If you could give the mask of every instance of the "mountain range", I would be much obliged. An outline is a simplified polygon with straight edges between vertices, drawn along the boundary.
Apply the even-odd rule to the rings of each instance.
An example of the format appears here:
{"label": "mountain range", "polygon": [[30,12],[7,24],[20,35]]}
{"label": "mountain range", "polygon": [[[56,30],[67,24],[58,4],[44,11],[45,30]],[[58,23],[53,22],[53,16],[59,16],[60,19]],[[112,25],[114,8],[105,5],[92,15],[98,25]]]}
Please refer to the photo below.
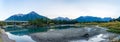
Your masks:
{"label": "mountain range", "polygon": [[72,20],[67,17],[58,17],[56,18],[52,19],[55,20],[66,20],[67,21]]}
{"label": "mountain range", "polygon": [[75,19],[76,20],[79,22],[90,22],[101,21],[105,21],[107,22],[113,19],[111,17],[107,17],[103,18],[90,16],[81,16]]}
{"label": "mountain range", "polygon": [[[43,18],[43,19],[47,18],[47,17],[40,15],[37,13],[33,11],[27,14],[19,14],[13,15],[6,19],[5,21],[26,21],[38,19]],[[77,22],[87,22],[100,21],[109,21],[113,19],[111,17],[107,17],[103,18],[90,16],[81,16],[73,20],[79,21]],[[51,20],[67,20],[68,21],[73,19],[70,19],[67,17],[58,17]]]}
{"label": "mountain range", "polygon": [[33,20],[41,18],[47,18],[47,17],[40,15],[37,13],[33,11],[29,13],[24,15],[25,14],[19,14],[13,15],[6,19],[5,21],[24,21]]}

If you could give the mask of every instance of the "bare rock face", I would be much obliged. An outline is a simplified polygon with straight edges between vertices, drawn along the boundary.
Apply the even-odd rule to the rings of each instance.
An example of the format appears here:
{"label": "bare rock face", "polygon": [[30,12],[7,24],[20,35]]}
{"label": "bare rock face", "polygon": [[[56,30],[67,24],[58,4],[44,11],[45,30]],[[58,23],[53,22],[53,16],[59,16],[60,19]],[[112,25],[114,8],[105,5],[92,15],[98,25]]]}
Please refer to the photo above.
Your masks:
{"label": "bare rock face", "polygon": [[74,40],[80,38],[78,39],[82,38],[82,37],[87,35],[88,36],[92,36],[102,32],[103,30],[100,28],[95,28],[91,27],[93,28],[73,28],[61,30],[57,30],[45,32],[32,34],[30,35],[32,38],[34,40],[38,42],[68,42],[70,40]]}

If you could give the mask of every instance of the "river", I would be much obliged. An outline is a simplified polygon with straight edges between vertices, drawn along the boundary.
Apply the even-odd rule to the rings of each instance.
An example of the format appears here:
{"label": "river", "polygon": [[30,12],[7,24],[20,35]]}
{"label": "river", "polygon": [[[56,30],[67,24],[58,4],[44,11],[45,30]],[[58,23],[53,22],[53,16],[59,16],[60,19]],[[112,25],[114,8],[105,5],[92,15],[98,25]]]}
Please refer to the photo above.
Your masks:
{"label": "river", "polygon": [[[46,37],[48,35],[47,32],[51,33],[51,31],[54,31],[52,33],[54,33],[55,32],[56,33],[56,31],[58,32],[59,30],[62,30],[66,32],[66,35],[67,35],[67,32],[65,31],[70,30],[72,32],[71,30],[73,30],[74,31],[74,29],[75,29],[75,31],[77,31],[78,29],[82,29],[83,27],[76,27],[76,26],[60,26],[61,27],[47,28],[47,27],[37,27],[37,28],[18,28],[18,27],[8,27],[8,28],[5,28],[6,33],[10,39],[15,40],[16,42],[39,42],[38,40],[34,40],[34,38],[31,36],[32,34],[39,33],[42,34],[42,33],[46,33],[47,34]],[[99,34],[98,32],[92,31],[95,32],[95,34],[92,34],[92,36],[89,37],[77,37],[77,39],[76,38],[75,39],[73,38],[73,39],[67,39],[68,42],[109,42],[109,39],[106,39],[109,36],[109,34],[111,34],[111,33],[103,33],[103,29],[98,29],[102,31],[102,33],[100,32]],[[95,28],[95,27],[87,27],[87,31],[89,31],[90,28]],[[94,30],[94,29],[91,29],[91,30]],[[73,32],[73,33],[76,33],[76,32]],[[95,29],[96,30],[98,31],[97,29]],[[72,28],[72,29],[69,28]],[[76,34],[73,34],[76,35]],[[75,28],[73,29],[73,28]],[[53,35],[55,35],[53,34]],[[104,29],[105,30],[105,29]],[[61,31],[60,32],[61,32]],[[79,32],[79,31],[78,31]],[[62,34],[62,33],[61,33]],[[71,33],[70,34],[71,34]],[[65,37],[66,37],[66,36]]]}

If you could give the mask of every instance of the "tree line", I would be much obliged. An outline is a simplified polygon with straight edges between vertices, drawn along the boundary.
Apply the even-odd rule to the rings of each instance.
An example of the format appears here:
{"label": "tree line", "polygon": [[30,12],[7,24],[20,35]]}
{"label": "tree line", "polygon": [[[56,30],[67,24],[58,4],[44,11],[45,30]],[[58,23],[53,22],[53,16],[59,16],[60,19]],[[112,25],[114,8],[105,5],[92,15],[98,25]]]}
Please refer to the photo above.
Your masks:
{"label": "tree line", "polygon": [[32,25],[39,26],[52,25],[59,24],[57,25],[62,24],[74,24],[78,22],[75,20],[68,20],[70,21],[64,20],[53,20],[46,18],[41,18],[41,19],[29,20],[29,24]]}
{"label": "tree line", "polygon": [[[57,25],[62,24],[70,24],[83,23],[91,23],[89,22],[84,21],[86,22],[79,22],[73,19],[74,20],[54,20],[46,18],[38,18],[40,19],[30,20],[29,21],[29,25],[40,26],[53,25],[59,24]],[[110,20],[111,21],[107,21],[108,23],[109,22],[119,21],[120,23],[120,16],[119,18]],[[2,26],[6,24],[2,21],[0,21],[0,26]],[[93,21],[93,22],[102,23],[106,21]]]}
{"label": "tree line", "polygon": [[[85,22],[87,21],[83,22],[79,22],[73,19],[74,20],[68,20],[70,21],[66,20],[54,20],[46,18],[42,18],[40,19],[30,20],[29,23],[31,25],[40,26],[53,25],[59,24],[57,25],[62,24],[70,24],[83,23],[91,23],[89,22]],[[91,21],[93,22],[100,23],[109,22],[120,21],[120,16],[119,18],[110,20],[111,21]]]}

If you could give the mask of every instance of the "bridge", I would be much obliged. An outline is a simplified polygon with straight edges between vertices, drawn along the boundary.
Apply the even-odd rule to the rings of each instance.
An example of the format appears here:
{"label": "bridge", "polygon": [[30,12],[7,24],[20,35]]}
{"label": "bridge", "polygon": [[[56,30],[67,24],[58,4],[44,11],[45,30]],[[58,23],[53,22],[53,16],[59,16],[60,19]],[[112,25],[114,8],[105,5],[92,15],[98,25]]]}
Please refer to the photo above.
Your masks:
{"label": "bridge", "polygon": [[28,25],[28,21],[2,21],[6,23],[6,26],[3,27],[10,27],[14,26],[21,27],[24,25]]}

